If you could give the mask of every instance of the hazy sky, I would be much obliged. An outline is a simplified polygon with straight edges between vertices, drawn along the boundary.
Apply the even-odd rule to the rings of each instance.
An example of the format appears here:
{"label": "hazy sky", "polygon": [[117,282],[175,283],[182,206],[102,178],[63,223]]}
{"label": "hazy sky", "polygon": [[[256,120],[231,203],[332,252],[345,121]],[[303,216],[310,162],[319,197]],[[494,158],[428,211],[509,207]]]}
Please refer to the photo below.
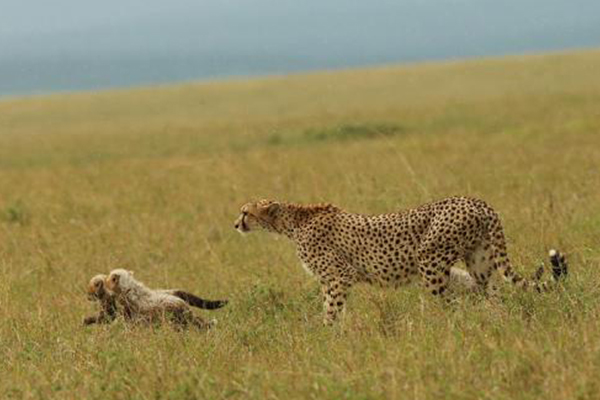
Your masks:
{"label": "hazy sky", "polygon": [[580,47],[600,46],[600,0],[309,0],[212,0],[109,0],[97,1],[75,0],[0,0],[0,95],[126,86],[228,76],[278,73],[436,59],[546,51]]}

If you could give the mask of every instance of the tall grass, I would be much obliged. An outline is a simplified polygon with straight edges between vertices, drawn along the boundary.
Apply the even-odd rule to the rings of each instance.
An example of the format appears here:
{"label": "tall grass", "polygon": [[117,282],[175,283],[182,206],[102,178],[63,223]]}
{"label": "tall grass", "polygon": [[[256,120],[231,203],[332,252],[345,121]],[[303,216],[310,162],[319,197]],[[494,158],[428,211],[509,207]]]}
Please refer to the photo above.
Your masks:
{"label": "tall grass", "polygon": [[[600,248],[600,52],[590,52],[423,65],[98,93],[63,95],[0,102],[0,356],[0,394],[1,398],[180,399],[207,398],[382,398],[551,399],[596,398],[600,392]],[[238,235],[232,225],[242,202],[263,197],[302,202],[328,201],[355,212],[374,213],[393,211],[457,193],[484,198],[501,213],[509,241],[509,251],[518,270],[530,274],[553,246],[568,252],[572,274],[562,289],[548,294],[519,293],[506,286],[499,302],[466,296],[451,309],[439,304],[416,286],[394,291],[361,286],[352,292],[345,321],[335,328],[322,327],[318,285],[300,268],[291,242],[268,234]],[[129,327],[120,321],[108,326],[82,327],[82,317],[95,311],[83,291],[90,276],[119,267],[134,269],[138,278],[154,287],[182,287],[208,298],[230,298],[228,307],[202,315],[219,318],[218,328],[208,334],[162,328]]]}

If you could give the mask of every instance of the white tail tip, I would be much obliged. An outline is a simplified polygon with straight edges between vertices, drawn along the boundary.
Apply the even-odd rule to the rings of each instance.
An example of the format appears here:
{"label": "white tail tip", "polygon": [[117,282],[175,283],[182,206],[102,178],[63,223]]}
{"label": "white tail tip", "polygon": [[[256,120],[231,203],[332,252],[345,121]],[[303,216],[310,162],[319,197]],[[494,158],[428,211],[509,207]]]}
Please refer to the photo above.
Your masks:
{"label": "white tail tip", "polygon": [[551,249],[549,252],[549,256],[551,257],[555,257],[557,255],[557,251],[555,249]]}

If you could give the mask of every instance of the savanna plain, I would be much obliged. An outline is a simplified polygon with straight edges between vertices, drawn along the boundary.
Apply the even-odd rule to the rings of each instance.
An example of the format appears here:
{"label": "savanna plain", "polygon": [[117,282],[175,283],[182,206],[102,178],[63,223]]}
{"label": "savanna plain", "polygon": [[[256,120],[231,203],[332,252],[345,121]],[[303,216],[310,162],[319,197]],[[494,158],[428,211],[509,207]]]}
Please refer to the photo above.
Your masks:
{"label": "savanna plain", "polygon": [[[0,100],[0,397],[4,399],[210,399],[214,398],[413,399],[600,399],[600,51],[592,51],[425,64],[88,93]],[[396,290],[357,286],[351,294],[345,319],[335,327],[322,327],[319,285],[302,270],[290,241],[264,232],[241,236],[232,228],[242,203],[264,197],[297,202],[331,202],[349,211],[371,214],[395,211],[451,195],[477,196],[489,202],[502,216],[514,267],[524,275],[531,275],[553,246],[568,254],[570,277],[555,290],[543,294],[520,292],[505,284],[497,300],[464,294],[451,307],[436,300],[416,285]],[[210,333],[161,327],[130,327],[120,320],[109,325],[84,327],[81,319],[97,310],[84,294],[90,276],[119,267],[134,270],[137,278],[152,287],[180,287],[210,299],[228,298],[231,304],[220,310],[198,312],[220,322]]]}

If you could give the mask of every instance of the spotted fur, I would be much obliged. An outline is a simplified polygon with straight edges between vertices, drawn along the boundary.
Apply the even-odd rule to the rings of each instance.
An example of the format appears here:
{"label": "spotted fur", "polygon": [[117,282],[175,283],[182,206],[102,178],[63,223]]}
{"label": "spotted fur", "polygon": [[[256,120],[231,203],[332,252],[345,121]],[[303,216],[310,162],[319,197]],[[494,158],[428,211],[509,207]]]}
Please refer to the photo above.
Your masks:
{"label": "spotted fur", "polygon": [[480,290],[490,291],[492,273],[497,271],[507,280],[522,288],[533,288],[540,291],[548,288],[548,284],[537,279],[525,279],[513,270],[507,253],[505,236],[498,214],[482,200],[465,197],[452,197],[399,212],[373,216],[350,213],[330,204],[302,205],[265,200],[244,204],[234,227],[242,233],[258,230],[265,230],[288,236],[296,245],[298,255],[304,266],[315,275],[321,284],[324,298],[324,322],[329,325],[344,309],[349,289],[358,282],[397,287],[409,282],[419,275],[427,291],[437,296],[446,294],[454,263],[463,260],[470,276]]}

